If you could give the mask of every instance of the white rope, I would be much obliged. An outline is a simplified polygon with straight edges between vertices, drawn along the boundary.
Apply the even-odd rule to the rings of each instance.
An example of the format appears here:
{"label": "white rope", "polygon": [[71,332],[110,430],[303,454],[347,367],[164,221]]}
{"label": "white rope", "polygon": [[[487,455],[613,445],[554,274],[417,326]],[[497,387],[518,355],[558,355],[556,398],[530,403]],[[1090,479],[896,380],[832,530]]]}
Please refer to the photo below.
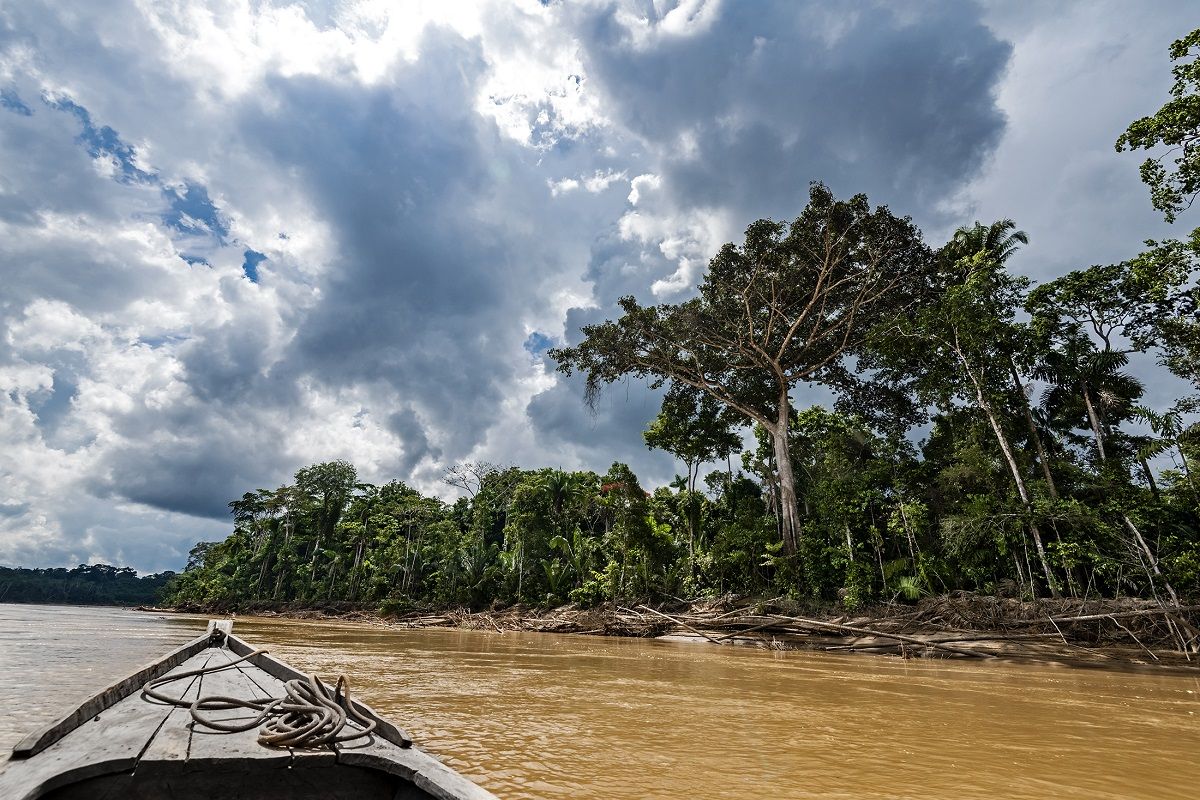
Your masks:
{"label": "white rope", "polygon": [[[349,698],[349,685],[345,675],[340,676],[332,693],[324,684],[312,675],[286,681],[284,697],[249,699],[224,696],[209,696],[190,701],[166,695],[156,690],[161,686],[184,678],[214,673],[233,668],[238,664],[268,651],[257,650],[230,662],[211,667],[205,667],[151,680],[142,687],[143,695],[171,705],[188,708],[194,723],[216,731],[231,733],[259,728],[258,742],[265,746],[285,748],[310,748],[367,737],[375,729],[377,722],[358,713]],[[199,712],[236,709],[245,708],[257,712],[255,718],[247,723],[209,719]],[[352,719],[359,727],[343,733]]]}

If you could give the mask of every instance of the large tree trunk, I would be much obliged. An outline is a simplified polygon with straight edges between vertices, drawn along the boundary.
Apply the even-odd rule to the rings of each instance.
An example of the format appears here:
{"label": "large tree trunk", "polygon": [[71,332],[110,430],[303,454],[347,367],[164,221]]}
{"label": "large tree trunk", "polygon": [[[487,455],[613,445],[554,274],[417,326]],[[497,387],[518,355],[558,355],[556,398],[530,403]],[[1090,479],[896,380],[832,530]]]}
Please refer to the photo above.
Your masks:
{"label": "large tree trunk", "polygon": [[1180,457],[1183,472],[1194,496],[1200,500],[1200,492],[1197,491],[1197,487],[1194,481],[1189,462],[1182,445],[1176,437],[1175,441],[1176,449]]}
{"label": "large tree trunk", "polygon": [[271,561],[272,553],[268,551],[264,554],[253,597],[256,599],[260,597],[262,592],[262,586],[268,572],[268,567]]}
{"label": "large tree trunk", "polygon": [[685,513],[687,518],[688,532],[688,553],[689,577],[694,580],[696,573],[695,546],[698,524],[698,511],[696,507],[695,492],[695,485],[698,478],[699,462],[694,463],[689,461],[685,463],[688,469],[687,494]]}
{"label": "large tree trunk", "polygon": [[959,352],[959,358],[967,375],[974,387],[978,406],[985,415],[995,435],[1007,465],[1014,480],[1021,502],[1027,513],[1030,513],[1029,527],[1048,587],[1053,598],[1059,598],[1060,594],[1050,567],[1040,532],[1032,517],[1032,504],[1031,497],[1013,453],[1012,448],[979,382],[964,356]]}
{"label": "large tree trunk", "polygon": [[1139,455],[1138,461],[1139,465],[1148,484],[1149,489],[1155,501],[1160,501],[1160,493],[1152,471],[1146,459]]}
{"label": "large tree trunk", "polygon": [[901,521],[905,532],[914,569],[915,570],[917,566],[916,546],[914,537],[904,506],[905,502],[902,495],[898,495],[898,502],[897,506],[899,511]]}
{"label": "large tree trunk", "polygon": [[1102,431],[1099,419],[1092,402],[1090,393],[1085,382],[1082,386],[1082,395],[1085,402],[1089,423],[1093,433],[1099,456],[1101,462],[1106,463],[1107,459],[1104,447]]}
{"label": "large tree trunk", "polygon": [[[1158,560],[1139,530],[1129,517],[1123,514],[1122,518],[1126,527],[1133,535],[1138,546],[1144,554],[1149,566],[1148,573],[1151,569],[1154,575],[1158,576],[1168,593],[1174,606],[1178,607],[1180,604],[1179,599],[1173,587],[1163,574],[1159,566]],[[1151,583],[1153,588],[1153,577]]]}
{"label": "large tree trunk", "polygon": [[[1024,569],[1022,565],[1020,556],[1015,546],[1012,550],[1013,559],[1018,578],[1019,597],[1024,598],[1025,594],[1025,590],[1026,578]],[[1033,588],[1032,581],[1029,581],[1030,587],[1030,595],[1035,594]]]}
{"label": "large tree trunk", "polygon": [[779,500],[781,524],[781,532],[784,552],[790,555],[798,553],[800,540],[800,522],[794,472],[792,465],[789,443],[790,406],[785,397],[780,406],[779,418],[774,427],[769,429],[772,439],[779,485]]}
{"label": "large tree trunk", "polygon": [[1034,420],[1025,390],[1025,386],[1021,379],[1014,360],[1010,358],[1011,374],[1021,403],[1029,433],[1036,450],[1043,474],[1046,480],[1051,499],[1058,500],[1059,496],[1050,468],[1048,458]]}

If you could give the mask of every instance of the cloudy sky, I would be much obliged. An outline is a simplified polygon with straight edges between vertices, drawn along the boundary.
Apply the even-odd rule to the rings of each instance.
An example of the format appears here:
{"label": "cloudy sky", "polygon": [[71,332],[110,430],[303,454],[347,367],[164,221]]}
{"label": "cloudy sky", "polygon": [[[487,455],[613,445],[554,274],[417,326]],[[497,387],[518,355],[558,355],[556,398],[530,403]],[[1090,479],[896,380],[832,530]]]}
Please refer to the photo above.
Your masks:
{"label": "cloudy sky", "polygon": [[670,479],[673,463],[643,447],[638,433],[657,410],[657,398],[638,383],[613,387],[589,413],[578,383],[557,377],[543,359],[547,346],[577,339],[578,326],[612,316],[620,295],[667,302],[685,298],[711,253],[758,217],[795,217],[814,178],[912,216],[936,245],[958,224],[1012,216],[1032,239],[1013,266],[1036,278],[1133,255],[1142,239],[1165,234],[1136,175],[1139,157],[1115,154],[1112,143],[1130,120],[1159,107],[1169,86],[1168,43],[1200,23],[1190,3],[737,2],[653,0],[554,2],[194,2],[0,1],[0,563],[45,566],[100,560],[151,570],[181,567],[190,544],[227,533],[226,502],[251,488],[277,486],[305,464],[340,458],[354,462],[365,480],[399,479],[440,494],[445,466],[468,459],[603,470],[616,458],[631,463],[649,486]]}

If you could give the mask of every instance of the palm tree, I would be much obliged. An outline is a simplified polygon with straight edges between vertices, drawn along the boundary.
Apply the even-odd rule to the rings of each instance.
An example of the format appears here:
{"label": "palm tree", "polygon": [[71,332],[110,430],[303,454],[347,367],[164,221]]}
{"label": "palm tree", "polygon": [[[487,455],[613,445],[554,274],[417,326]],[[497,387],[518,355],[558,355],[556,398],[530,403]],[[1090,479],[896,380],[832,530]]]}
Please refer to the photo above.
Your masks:
{"label": "palm tree", "polygon": [[1020,246],[1028,244],[1028,236],[1024,231],[1016,229],[1016,223],[1011,219],[1005,218],[986,226],[977,220],[972,226],[962,226],[956,230],[950,241],[941,250],[948,263],[983,252],[987,254],[996,264],[1004,265]]}
{"label": "palm tree", "polygon": [[1193,444],[1200,439],[1200,424],[1185,424],[1183,412],[1188,407],[1185,403],[1178,403],[1166,412],[1157,413],[1150,409],[1138,407],[1133,413],[1150,425],[1155,437],[1149,439],[1139,451],[1139,456],[1145,459],[1152,458],[1173,448],[1178,456],[1177,464],[1182,468],[1182,472],[1195,498],[1200,501],[1200,495],[1193,477],[1191,467],[1184,445]]}
{"label": "palm tree", "polygon": [[1113,424],[1132,415],[1145,388],[1138,379],[1122,371],[1128,364],[1128,356],[1121,351],[1096,349],[1084,336],[1075,335],[1067,339],[1061,348],[1045,354],[1035,374],[1050,385],[1043,394],[1042,405],[1052,416],[1071,428],[1090,428],[1100,465],[1108,464],[1110,454],[1105,445]]}
{"label": "palm tree", "polygon": [[350,571],[350,579],[347,591],[348,599],[355,600],[362,580],[362,566],[369,549],[372,534],[370,519],[380,498],[378,487],[370,484],[360,483],[355,486],[357,494],[354,499],[357,509],[356,520],[349,529],[354,535],[355,555]]}
{"label": "palm tree", "polygon": [[[958,228],[950,241],[942,250],[949,260],[972,256],[978,253],[984,253],[996,264],[1003,266],[1022,245],[1027,245],[1029,240],[1025,231],[1016,229],[1016,223],[1011,219],[1005,218],[986,226],[977,220],[973,225]],[[1022,378],[1018,364],[1018,348],[1014,347],[1009,355],[1007,367],[1017,399],[1021,406],[1030,440],[1034,446],[1050,497],[1057,500],[1058,492],[1050,467],[1049,458],[1030,405],[1028,393],[1030,389]]]}
{"label": "palm tree", "polygon": [[[1104,443],[1113,425],[1138,413],[1136,402],[1144,391],[1143,385],[1134,377],[1121,371],[1128,363],[1128,356],[1124,352],[1108,349],[1099,350],[1084,335],[1076,334],[1066,339],[1062,348],[1046,354],[1038,372],[1039,376],[1051,384],[1043,396],[1043,406],[1055,416],[1073,428],[1082,427],[1083,420],[1091,431],[1100,468],[1105,471],[1111,463]],[[1156,554],[1139,528],[1126,512],[1119,514],[1124,527],[1132,536],[1134,549],[1143,565],[1153,588],[1155,578],[1161,581],[1173,604],[1179,606],[1178,595],[1162,571]]]}

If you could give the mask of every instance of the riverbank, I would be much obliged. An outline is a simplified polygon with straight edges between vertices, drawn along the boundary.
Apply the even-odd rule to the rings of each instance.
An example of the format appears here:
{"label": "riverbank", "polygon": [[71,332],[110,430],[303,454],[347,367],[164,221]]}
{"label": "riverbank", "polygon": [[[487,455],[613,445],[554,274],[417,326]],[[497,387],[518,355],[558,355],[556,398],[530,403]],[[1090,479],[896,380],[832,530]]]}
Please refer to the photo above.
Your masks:
{"label": "riverbank", "polygon": [[[782,598],[750,600],[735,597],[659,606],[613,604],[595,608],[561,607],[546,610],[523,606],[483,611],[464,609],[420,610],[384,615],[349,604],[254,604],[235,613],[262,618],[325,619],[407,629],[448,628],[670,639],[718,645],[918,657],[1026,660],[1090,667],[1142,667],[1200,672],[1200,604],[1171,609],[1146,600],[1069,599],[1026,601],[961,593],[927,598],[914,605],[893,604],[875,607],[854,615],[809,608]],[[225,609],[190,607],[171,608],[141,607],[145,611],[192,613],[226,613]]]}

